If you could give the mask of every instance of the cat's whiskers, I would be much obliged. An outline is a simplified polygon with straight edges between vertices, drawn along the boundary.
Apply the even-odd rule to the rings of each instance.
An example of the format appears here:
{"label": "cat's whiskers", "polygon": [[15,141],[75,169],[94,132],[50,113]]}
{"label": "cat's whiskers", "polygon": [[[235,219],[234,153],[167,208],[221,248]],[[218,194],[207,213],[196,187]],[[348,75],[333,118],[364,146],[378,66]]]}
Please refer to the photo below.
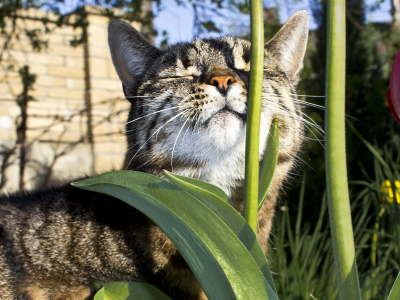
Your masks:
{"label": "cat's whiskers", "polygon": [[320,96],[308,95],[294,94],[289,94],[292,96],[306,97],[313,98],[325,98],[325,96]]}
{"label": "cat's whiskers", "polygon": [[[194,119],[195,120],[194,124],[194,128],[192,134],[192,136],[195,132],[197,126],[198,127],[200,120],[201,116],[196,110],[196,112]],[[196,119],[196,115],[197,113],[197,121]]]}
{"label": "cat's whiskers", "polygon": [[289,153],[285,151],[285,149],[280,147],[279,150],[283,152],[289,157],[290,157],[294,164],[298,167],[301,166],[298,163],[298,161],[300,161],[306,165],[314,171],[316,171],[313,168],[300,157],[298,155]]}
{"label": "cat's whiskers", "polygon": [[[184,113],[189,109],[185,110],[171,118],[164,124],[155,131],[143,144],[137,151],[133,157],[132,157],[127,166],[126,168],[127,170],[130,164],[140,151],[148,142],[154,135],[161,131],[162,128],[175,119],[180,116],[184,114]],[[132,149],[130,148],[135,147],[133,146],[129,148]]]}
{"label": "cat's whiskers", "polygon": [[[171,156],[171,171],[173,171],[173,159],[174,151],[176,144],[181,132],[189,119],[189,117],[187,117],[180,130],[178,133],[177,138],[175,140],[172,151]],[[194,108],[187,110],[189,111],[193,109]]]}
{"label": "cat's whiskers", "polygon": [[[187,133],[191,126],[189,125],[187,128],[183,137],[183,141],[185,138]],[[197,110],[194,117],[193,116],[193,120],[195,120],[195,117],[196,116],[197,112]],[[193,135],[193,130],[192,133]],[[192,123],[193,125],[193,122]]]}
{"label": "cat's whiskers", "polygon": [[[314,133],[307,125],[307,124],[318,131],[321,136],[324,137],[324,130],[311,118],[307,115],[301,111],[295,108],[293,109],[304,116],[311,121],[312,122],[310,122],[303,118],[301,118],[304,126],[314,135],[316,141],[318,141],[324,149],[325,149],[323,144],[320,142],[324,140],[322,140],[317,137]],[[284,104],[280,103],[281,106],[285,106],[286,108],[288,107]],[[306,138],[308,137],[303,136]]]}
{"label": "cat's whiskers", "polygon": [[[310,97],[314,97],[323,98],[326,96],[315,96],[301,95],[291,94],[292,96],[292,101],[301,105],[304,105],[323,110],[325,110],[325,107],[323,106],[308,102],[303,100],[297,99],[297,96]],[[320,139],[316,137],[314,133],[313,134],[315,138],[315,139],[302,135],[303,138],[310,140],[317,141],[324,147],[321,142],[325,140],[324,139]],[[303,123],[306,128],[311,132],[312,132],[310,128],[307,125]],[[312,124],[312,128],[320,128],[319,124],[317,127],[314,124]],[[321,127],[321,130],[323,134],[324,132]],[[324,135],[320,132],[320,133],[323,137]],[[311,119],[311,118],[306,115],[307,117]],[[303,115],[305,114],[303,113],[302,113]]]}
{"label": "cat's whiskers", "polygon": [[[324,108],[324,106],[318,105],[314,103],[313,103],[303,100],[298,99],[298,97],[302,97],[307,98],[309,97],[314,98],[323,98],[326,96],[315,96],[301,95],[288,93],[290,94],[288,94],[295,102],[296,100],[305,104],[306,105],[315,105],[319,107]],[[264,94],[267,94],[269,96],[273,96],[277,97],[277,95],[273,93],[268,92],[264,92]]]}
{"label": "cat's whiskers", "polygon": [[[315,128],[319,134],[323,137],[324,133],[322,129],[314,122],[314,124],[310,122],[299,116],[295,115],[287,109],[287,106],[283,104],[267,99],[266,100],[271,102],[271,104],[276,105],[276,108],[281,111],[287,114],[296,119],[300,120],[303,124],[308,130],[315,138],[315,140],[319,142],[324,149],[324,145],[322,143],[323,140],[319,139],[315,134],[313,130],[312,130],[307,126],[311,126],[311,128]],[[267,107],[268,107],[268,105],[262,104],[262,106]]]}
{"label": "cat's whiskers", "polygon": [[[154,114],[169,110],[173,109],[178,107],[179,106],[174,106],[176,107],[173,107],[157,111],[135,119],[131,121],[121,125],[116,128],[120,128],[128,124],[147,117]],[[95,137],[105,135],[124,134],[125,134],[134,130],[133,128],[132,130],[120,131],[117,132],[113,131],[109,131],[105,133],[101,133],[93,135],[90,137]],[[129,149],[117,155],[117,157],[121,155],[126,153]]]}
{"label": "cat's whiskers", "polygon": [[[197,125],[198,120],[196,120],[197,115],[199,118],[200,116],[197,110],[196,109],[195,114],[193,117],[194,125],[193,126],[194,130],[196,127],[196,123]],[[193,135],[193,132],[192,133]]]}
{"label": "cat's whiskers", "polygon": [[151,115],[165,111],[173,109],[178,107],[179,106],[176,106],[172,107],[164,109],[150,113],[144,116],[142,116],[126,123],[119,126],[120,127],[121,127],[134,122],[140,119],[142,119]]}
{"label": "cat's whiskers", "polygon": [[305,136],[303,136],[304,138],[317,141],[319,142],[323,149],[325,149],[325,148],[322,142],[325,140],[323,139],[319,139],[311,129],[305,124],[304,125],[308,130],[315,138],[316,139],[309,138]]}
{"label": "cat's whiskers", "polygon": [[[325,96],[317,96],[307,95],[303,95],[289,94],[293,96],[293,101],[302,104],[300,105],[304,105],[312,107],[323,110],[325,110],[325,108],[324,106],[313,103],[308,102],[303,100],[297,99],[297,96],[301,97],[320,98],[325,98]],[[358,119],[349,115],[345,114],[346,117],[359,121]]]}
{"label": "cat's whiskers", "polygon": [[145,96],[126,96],[124,97],[128,99],[139,98],[152,98],[156,97],[152,95],[149,95]]}
{"label": "cat's whiskers", "polygon": [[324,139],[316,138],[312,138],[305,135],[300,135],[302,138],[313,141],[323,142],[325,141]]}
{"label": "cat's whiskers", "polygon": [[[276,105],[277,108],[282,111],[286,113],[290,116],[301,121],[304,125],[308,124],[310,126],[316,129],[322,136],[324,135],[324,131],[322,129],[315,121],[310,118],[311,122],[307,120],[300,116],[293,114],[288,108],[285,104],[279,103],[274,101],[270,99],[265,97],[262,98],[270,102],[270,104],[262,104],[262,106],[267,107],[271,104]],[[296,111],[303,115],[305,115],[308,119],[309,117],[300,111],[296,109],[293,109]]]}
{"label": "cat's whiskers", "polygon": [[[192,118],[194,121],[194,127],[193,125],[194,130],[193,130],[192,134],[193,136],[194,131],[195,130],[198,125],[200,121],[201,116],[200,115],[196,109],[194,116]],[[189,96],[193,99],[196,100],[193,96],[193,95],[189,93],[185,87],[181,84],[182,88],[186,93]],[[197,92],[199,88],[197,85]],[[196,117],[197,115],[197,119],[196,121]]]}
{"label": "cat's whiskers", "polygon": [[[319,131],[320,131],[322,135],[324,134],[324,130],[311,118],[300,110],[299,110],[295,108],[291,108],[293,109],[300,114],[306,118],[302,118],[302,117],[300,118],[309,124],[309,125],[314,127],[315,128]],[[282,103],[278,103],[270,99],[275,97],[263,97],[263,99],[265,99],[270,102],[275,103],[284,107],[289,111],[290,108],[286,105]],[[304,119],[307,118],[308,120]],[[276,98],[279,99],[279,97]],[[309,120],[311,121],[308,121]]]}
{"label": "cat's whiskers", "polygon": [[212,145],[210,145],[207,150],[206,149],[203,153],[204,157],[206,153],[207,155],[207,151],[208,152],[212,149]]}
{"label": "cat's whiskers", "polygon": [[300,100],[296,98],[293,95],[292,101],[301,104],[299,105],[304,105],[319,109],[324,110],[325,110],[325,107],[323,106],[312,103],[306,101]]}
{"label": "cat's whiskers", "polygon": [[[288,174],[289,174],[295,178],[299,177],[301,175],[299,171],[289,171]],[[300,169],[302,172],[301,168]]]}
{"label": "cat's whiskers", "polygon": [[182,89],[193,99],[195,99],[192,94],[189,93],[182,83],[180,83]]}

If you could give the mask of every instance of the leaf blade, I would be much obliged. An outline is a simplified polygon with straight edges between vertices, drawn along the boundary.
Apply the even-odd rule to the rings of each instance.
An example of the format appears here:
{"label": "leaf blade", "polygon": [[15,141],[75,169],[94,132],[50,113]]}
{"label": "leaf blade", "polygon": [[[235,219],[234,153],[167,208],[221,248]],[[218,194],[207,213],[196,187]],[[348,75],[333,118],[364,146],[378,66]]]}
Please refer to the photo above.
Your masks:
{"label": "leaf blade", "polygon": [[[232,206],[233,206],[231,200],[223,190],[216,186],[212,184],[196,179],[188,177],[178,175],[164,170],[164,173],[168,179],[179,185],[180,187],[185,189],[188,192],[192,193],[196,193],[197,189],[201,193],[203,190],[209,193]],[[190,189],[191,186],[197,188],[195,189]]]}
{"label": "leaf blade", "polygon": [[399,273],[392,288],[390,293],[388,297],[388,300],[393,300],[400,299],[400,271]]}
{"label": "leaf blade", "polygon": [[[233,232],[243,244],[252,256],[259,267],[269,286],[275,294],[276,298],[277,292],[270,269],[261,246],[258,241],[254,232],[250,226],[242,216],[230,205],[216,195],[202,188],[201,186],[195,185],[198,182],[192,181],[189,178],[164,171],[164,173],[171,182],[192,195],[198,199],[212,210]],[[208,183],[208,185],[215,186]]]}
{"label": "leaf blade", "polygon": [[95,300],[105,300],[105,288],[103,287],[95,294],[94,299]]}
{"label": "leaf blade", "polygon": [[278,120],[279,119],[275,118],[272,123],[270,129],[270,134],[268,135],[268,139],[265,151],[264,153],[263,162],[260,173],[259,190],[258,210],[259,212],[267,196],[269,188],[271,184],[275,171],[277,163],[279,148],[279,133]]}
{"label": "leaf blade", "polygon": [[96,284],[99,284],[103,286],[95,295],[94,300],[154,300],[173,300],[166,295],[154,286],[150,284],[139,282],[110,282],[96,281]]}
{"label": "leaf blade", "polygon": [[[177,247],[199,281],[209,299],[233,299],[243,297],[247,299],[268,299],[267,293],[262,273],[246,249],[233,233],[208,207],[192,196],[173,185],[157,177],[148,174],[130,171],[117,171],[96,176],[74,184],[77,187],[110,195],[126,202],[145,214],[158,225]],[[248,288],[247,282],[252,282],[252,287]],[[232,251],[222,251],[228,248]]]}

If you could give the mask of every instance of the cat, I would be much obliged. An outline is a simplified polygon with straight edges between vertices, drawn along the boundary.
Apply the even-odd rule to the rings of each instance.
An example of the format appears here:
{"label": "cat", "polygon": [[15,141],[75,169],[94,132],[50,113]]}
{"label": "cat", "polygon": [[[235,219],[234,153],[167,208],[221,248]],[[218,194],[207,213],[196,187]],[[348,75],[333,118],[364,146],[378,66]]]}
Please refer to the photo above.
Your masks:
{"label": "cat", "polygon": [[[163,51],[148,43],[130,24],[116,20],[109,24],[109,43],[112,59],[127,99],[132,103],[126,128],[130,156],[126,163],[126,168],[163,177],[162,170],[166,169],[181,175],[197,178],[217,185],[230,196],[236,209],[241,212],[243,208],[246,106],[250,64],[250,42],[239,38],[196,39],[190,43],[179,43]],[[82,190],[67,184],[50,190],[31,192],[23,196],[14,195],[0,198],[0,296],[1,300],[24,299],[35,300],[52,299],[75,300],[92,299],[95,292],[91,280],[112,281],[137,281],[151,283],[175,300],[207,299],[189,268],[172,243],[151,220],[123,202],[108,196]],[[278,117],[280,141],[277,168],[266,200],[258,217],[258,238],[266,255],[268,240],[278,192],[294,163],[294,159],[302,144],[303,128],[302,114],[296,100],[296,88],[308,37],[308,16],[305,10],[293,15],[273,38],[265,44],[264,76],[260,143],[260,164],[272,119]]]}

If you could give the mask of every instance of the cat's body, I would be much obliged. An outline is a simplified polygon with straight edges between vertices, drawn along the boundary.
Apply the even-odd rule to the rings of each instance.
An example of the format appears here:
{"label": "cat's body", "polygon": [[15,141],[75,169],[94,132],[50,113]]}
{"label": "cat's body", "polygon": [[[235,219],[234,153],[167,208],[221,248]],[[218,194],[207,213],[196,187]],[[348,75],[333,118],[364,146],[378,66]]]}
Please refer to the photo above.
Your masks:
{"label": "cat's body", "polygon": [[[113,21],[109,30],[109,42],[114,64],[124,86],[124,92],[132,104],[127,131],[131,157],[125,164],[129,168],[162,177],[162,168],[178,174],[197,178],[217,185],[229,195],[238,211],[243,210],[244,158],[247,90],[250,64],[250,42],[227,37],[213,40],[196,40],[191,43],[182,43],[163,51],[151,46],[129,25],[121,21]],[[0,199],[0,298],[5,300],[18,299],[90,299],[94,291],[90,284],[92,280],[122,280],[150,282],[175,299],[207,299],[195,278],[174,246],[152,221],[136,210],[122,202],[111,197],[82,190],[67,185],[49,191],[32,193],[22,197],[14,196]],[[302,132],[301,114],[295,100],[297,80],[306,45],[308,30],[308,15],[303,11],[294,15],[266,46],[260,150],[264,150],[270,124],[274,118],[279,118],[280,148],[277,168],[266,200],[258,218],[258,238],[266,254],[276,199],[282,183],[293,164],[293,159],[300,147]]]}

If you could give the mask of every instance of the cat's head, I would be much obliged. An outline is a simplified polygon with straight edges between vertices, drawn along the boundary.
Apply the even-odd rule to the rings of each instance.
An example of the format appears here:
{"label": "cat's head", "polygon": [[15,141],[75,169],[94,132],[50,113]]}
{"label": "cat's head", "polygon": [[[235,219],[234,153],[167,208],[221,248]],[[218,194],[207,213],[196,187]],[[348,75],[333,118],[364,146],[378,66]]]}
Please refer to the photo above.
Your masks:
{"label": "cat's head", "polygon": [[[160,50],[149,43],[132,27],[124,21],[112,21],[109,27],[109,42],[112,58],[117,72],[123,84],[125,95],[132,104],[127,127],[128,141],[132,158],[128,168],[154,173],[166,169],[188,176],[195,176],[215,183],[223,187],[230,182],[243,179],[248,86],[250,65],[250,42],[243,39],[229,37],[202,40],[196,39],[190,43],[179,43],[164,50]],[[299,71],[305,52],[308,34],[308,14],[304,11],[300,11],[291,17],[273,39],[265,44],[264,76],[262,110],[260,156],[264,150],[270,125],[274,117],[279,118],[280,144],[279,163],[291,165],[293,157],[300,147],[302,132],[302,115],[296,102],[296,89]],[[223,173],[234,173],[224,182],[215,182],[214,177],[223,177]]]}

